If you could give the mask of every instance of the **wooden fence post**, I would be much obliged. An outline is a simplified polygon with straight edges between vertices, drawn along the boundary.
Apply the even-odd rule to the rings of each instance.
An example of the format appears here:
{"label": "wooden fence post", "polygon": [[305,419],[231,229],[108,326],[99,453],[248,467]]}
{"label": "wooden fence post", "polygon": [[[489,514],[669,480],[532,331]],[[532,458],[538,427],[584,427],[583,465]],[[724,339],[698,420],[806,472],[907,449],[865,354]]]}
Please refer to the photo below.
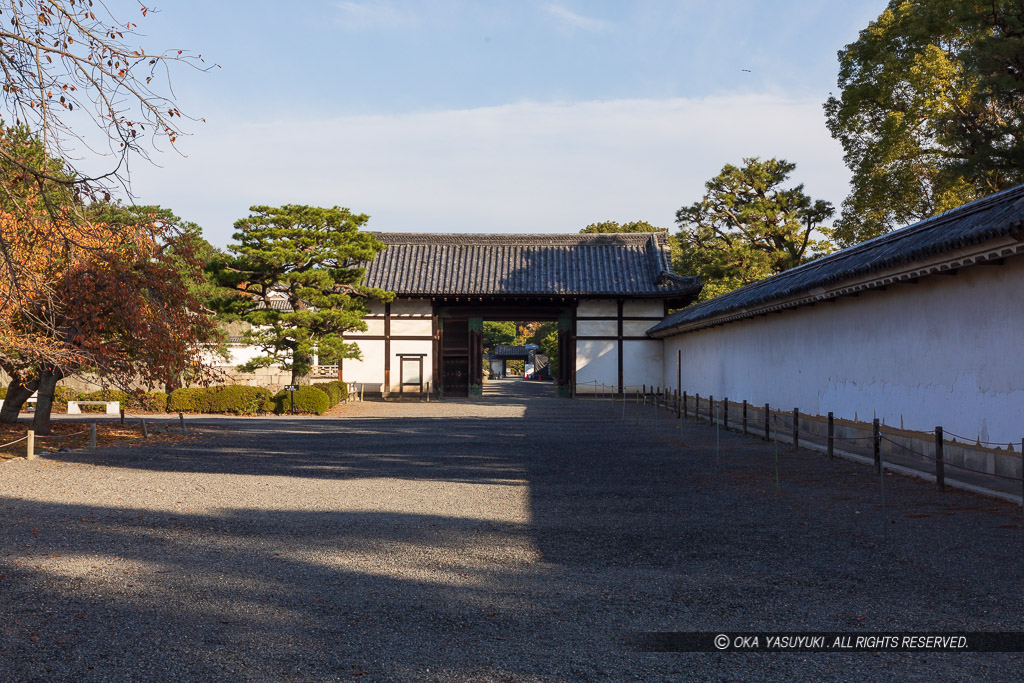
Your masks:
{"label": "wooden fence post", "polygon": [[723,428],[728,429],[729,418],[728,417],[729,414],[728,411],[729,404],[728,397],[723,398],[723,408],[722,412],[723,420]]}
{"label": "wooden fence post", "polygon": [[799,412],[798,408],[794,408],[793,413],[793,446],[794,450],[798,449],[799,445]]}
{"label": "wooden fence post", "polygon": [[687,392],[683,390],[682,397],[682,410],[684,418],[688,417],[688,404],[687,406],[688,397]]}
{"label": "wooden fence post", "polygon": [[37,458],[35,451],[35,433],[33,429],[27,430],[26,453],[26,460],[32,460]]}
{"label": "wooden fence post", "polygon": [[770,441],[770,406],[768,402],[764,406],[764,438],[765,442]]}
{"label": "wooden fence post", "polygon": [[873,423],[873,451],[876,473],[881,474],[881,462],[880,443],[881,439],[880,428],[880,423],[878,418],[874,418]]}
{"label": "wooden fence post", "polygon": [[935,428],[935,451],[936,481],[937,487],[939,491],[944,491],[945,486],[944,479],[944,444],[943,429],[940,425]]}
{"label": "wooden fence post", "polygon": [[748,403],[746,399],[742,402],[742,430],[745,437],[748,433]]}
{"label": "wooden fence post", "polygon": [[695,397],[695,408],[694,412],[695,416],[695,421],[699,422],[700,416],[700,394],[696,392]]}
{"label": "wooden fence post", "polygon": [[144,439],[148,439],[148,430],[145,418],[141,418],[141,427]]}
{"label": "wooden fence post", "polygon": [[714,399],[712,394],[709,398],[708,416],[709,420],[709,424],[715,424],[716,422],[714,414]]}
{"label": "wooden fence post", "polygon": [[97,427],[95,423],[90,423],[90,433],[89,446],[90,450],[95,450],[97,447]]}
{"label": "wooden fence post", "polygon": [[828,412],[827,435],[827,454],[829,459],[834,458],[834,416],[832,411]]}

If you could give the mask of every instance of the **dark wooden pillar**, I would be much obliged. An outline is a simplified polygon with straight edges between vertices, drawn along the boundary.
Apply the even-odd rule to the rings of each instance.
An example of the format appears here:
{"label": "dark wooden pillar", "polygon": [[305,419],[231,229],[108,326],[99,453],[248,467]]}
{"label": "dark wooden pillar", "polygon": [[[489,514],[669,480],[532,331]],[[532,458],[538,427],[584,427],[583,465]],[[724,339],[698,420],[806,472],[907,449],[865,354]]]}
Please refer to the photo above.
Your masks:
{"label": "dark wooden pillar", "polygon": [[468,340],[469,386],[468,393],[470,397],[482,396],[483,372],[483,357],[482,344],[483,318],[470,318],[468,324],[469,335]]}

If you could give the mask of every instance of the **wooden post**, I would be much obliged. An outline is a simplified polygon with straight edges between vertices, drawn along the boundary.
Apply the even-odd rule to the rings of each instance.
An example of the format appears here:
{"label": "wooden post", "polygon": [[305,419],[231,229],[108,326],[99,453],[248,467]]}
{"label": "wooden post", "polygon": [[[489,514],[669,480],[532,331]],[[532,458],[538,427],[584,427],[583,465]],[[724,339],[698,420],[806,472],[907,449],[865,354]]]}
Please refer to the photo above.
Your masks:
{"label": "wooden post", "polygon": [[723,428],[728,429],[729,418],[728,415],[729,402],[727,396],[723,400],[723,407],[722,411],[723,421]]}
{"label": "wooden post", "polygon": [[794,408],[793,413],[793,446],[794,450],[798,449],[799,445],[799,410],[796,408]]}
{"label": "wooden post", "polygon": [[944,444],[943,429],[940,425],[935,428],[935,449],[936,483],[939,491],[944,491],[945,487],[944,478]]}
{"label": "wooden post", "polygon": [[31,460],[36,459],[37,455],[35,453],[35,431],[31,429],[27,431],[26,454],[26,459]]}
{"label": "wooden post", "polygon": [[147,426],[146,421],[144,418],[140,418],[141,420],[141,427],[144,438],[144,439],[148,439],[148,430]]}
{"label": "wooden post", "polygon": [[97,427],[95,423],[92,423],[89,425],[90,429],[90,435],[89,446],[90,450],[95,450],[97,447]]}
{"label": "wooden post", "polygon": [[765,442],[770,441],[770,407],[767,402],[764,407],[764,438]]}
{"label": "wooden post", "polygon": [[714,412],[714,400],[713,396],[709,396],[709,400],[708,415],[709,423],[716,424]]}
{"label": "wooden post", "polygon": [[875,418],[873,421],[873,451],[876,473],[881,474],[881,460],[880,443],[881,439],[879,418]]}
{"label": "wooden post", "polygon": [[124,425],[125,417],[125,410],[124,408],[120,408],[120,421],[121,425]]}
{"label": "wooden post", "polygon": [[742,405],[742,430],[745,437],[748,433],[748,403],[746,399],[744,399]]}
{"label": "wooden post", "polygon": [[695,397],[695,421],[699,422],[700,416],[700,394],[696,392]]}
{"label": "wooden post", "polygon": [[684,418],[688,417],[688,404],[687,406],[688,397],[687,392],[683,390],[682,397],[682,413]]}
{"label": "wooden post", "polygon": [[183,413],[179,412],[179,418],[181,430],[182,434],[184,435],[187,433]]}
{"label": "wooden post", "polygon": [[833,412],[828,412],[827,435],[827,454],[829,459],[834,458],[834,417]]}

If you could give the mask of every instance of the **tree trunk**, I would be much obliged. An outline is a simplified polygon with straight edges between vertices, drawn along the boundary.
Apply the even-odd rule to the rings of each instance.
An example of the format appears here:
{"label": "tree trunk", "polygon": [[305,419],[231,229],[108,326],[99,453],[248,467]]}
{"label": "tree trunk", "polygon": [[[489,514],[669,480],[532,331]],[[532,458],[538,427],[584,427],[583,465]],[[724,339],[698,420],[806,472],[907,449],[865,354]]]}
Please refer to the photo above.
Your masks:
{"label": "tree trunk", "polygon": [[22,384],[20,376],[15,375],[10,384],[0,412],[0,423],[9,424],[13,424],[17,423],[20,411],[27,399],[37,390],[39,383],[38,378],[35,378],[26,384]]}
{"label": "tree trunk", "polygon": [[59,368],[52,366],[44,365],[40,373],[38,393],[33,425],[36,434],[48,436],[51,432],[51,415],[55,389],[57,384],[64,376],[63,371]]}

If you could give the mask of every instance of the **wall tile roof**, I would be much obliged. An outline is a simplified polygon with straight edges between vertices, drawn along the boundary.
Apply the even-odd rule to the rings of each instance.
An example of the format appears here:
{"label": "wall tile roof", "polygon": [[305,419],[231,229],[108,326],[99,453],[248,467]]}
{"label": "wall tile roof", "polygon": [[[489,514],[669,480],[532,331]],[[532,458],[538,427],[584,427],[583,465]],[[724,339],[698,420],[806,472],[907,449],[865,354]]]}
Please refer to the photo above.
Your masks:
{"label": "wall tile roof", "polygon": [[1024,230],[1024,184],[1001,192],[810,262],[801,266],[676,312],[649,330],[649,334],[661,336],[675,328],[732,315],[736,315],[824,287],[836,287],[843,282],[996,239],[1017,234]]}
{"label": "wall tile roof", "polygon": [[656,233],[603,234],[470,234],[376,233],[377,238],[388,246],[367,267],[364,284],[408,296],[467,295],[516,296],[628,296],[664,298],[686,298],[696,296],[701,286],[698,279],[676,276],[671,270],[666,232]]}

